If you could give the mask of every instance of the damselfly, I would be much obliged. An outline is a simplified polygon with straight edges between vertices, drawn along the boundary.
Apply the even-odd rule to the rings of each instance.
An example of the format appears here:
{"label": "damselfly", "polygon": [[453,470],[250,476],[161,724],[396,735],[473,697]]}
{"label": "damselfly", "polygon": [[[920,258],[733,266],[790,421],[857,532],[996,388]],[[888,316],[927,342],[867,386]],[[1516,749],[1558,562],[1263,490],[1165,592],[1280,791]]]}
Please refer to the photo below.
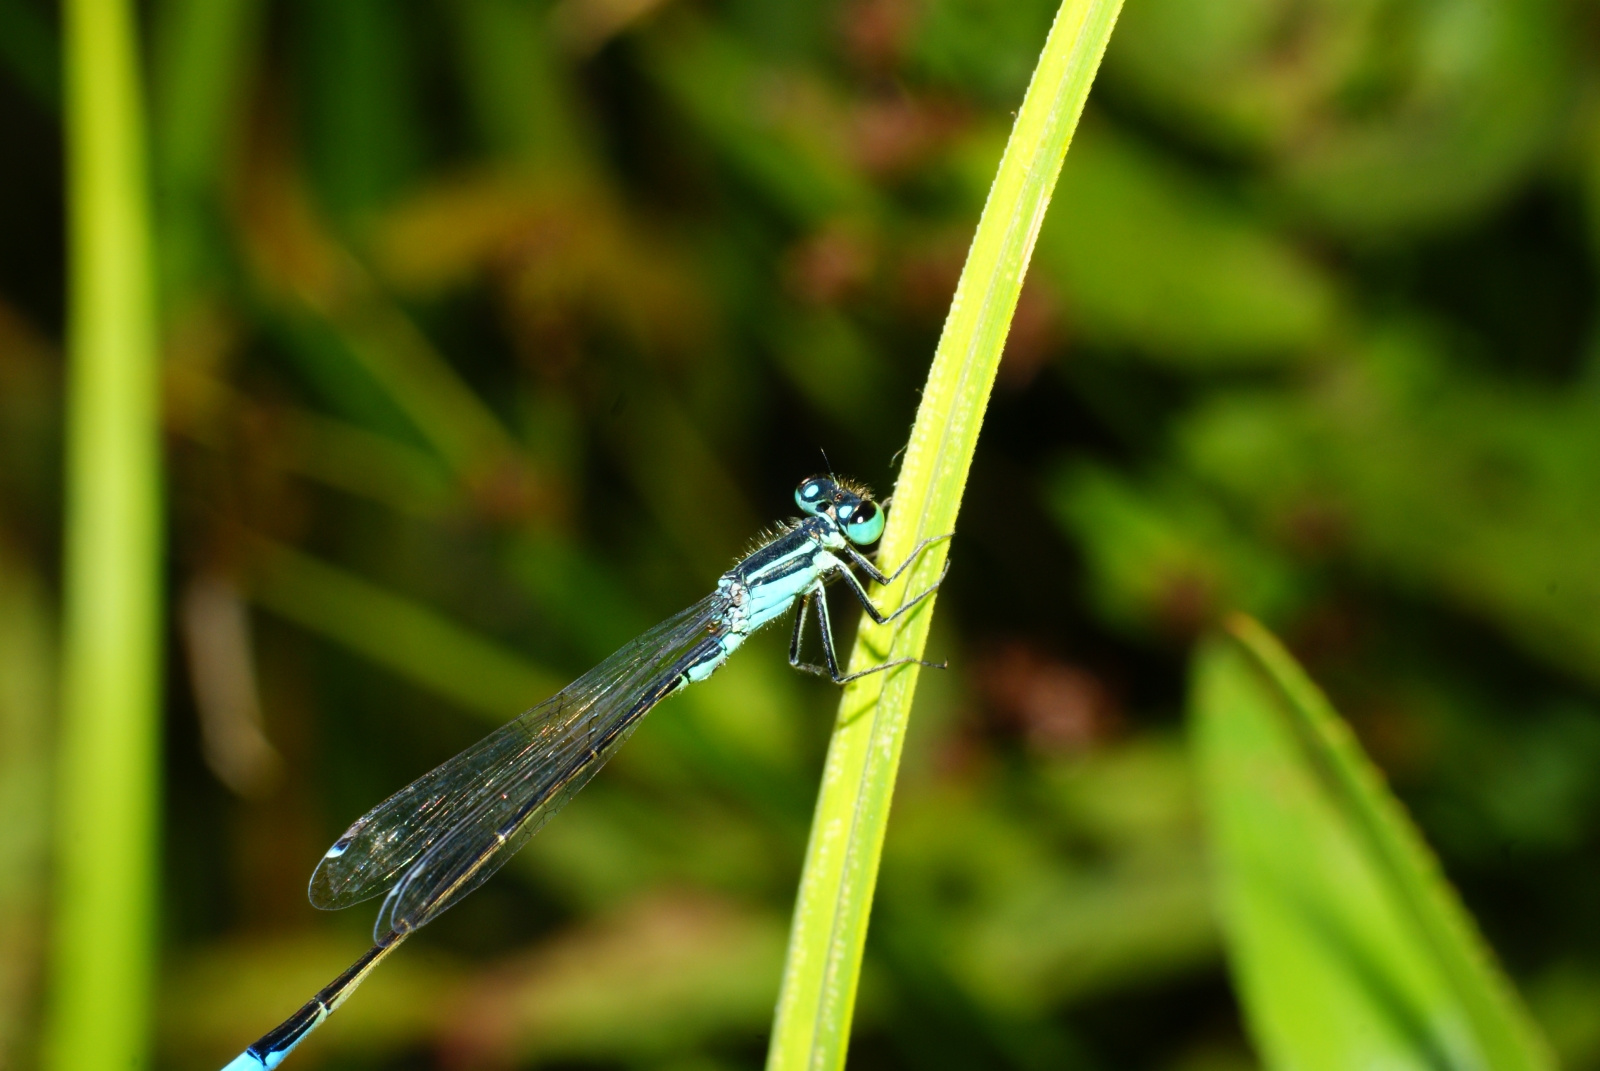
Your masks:
{"label": "damselfly", "polygon": [[[721,577],[713,594],[630,642],[589,672],[470,748],[397,792],[355,822],[325,854],[311,877],[309,897],[317,908],[340,909],[385,893],[370,950],[287,1020],[245,1050],[224,1071],[272,1069],[344,1001],[374,967],[409,935],[435,918],[490,877],[587,783],[653,707],[671,694],[712,674],[751,634],[797,606],[789,652],[791,666],[843,682],[919,660],[901,657],[848,675],[839,670],[824,585],[841,579],[875,622],[888,623],[913,608],[940,586],[945,574],[889,614],[875,607],[854,568],[882,586],[900,576],[938,536],[923,541],[888,575],[881,571],[859,550],[878,541],[886,516],[867,491],[831,477],[815,476],[800,483],[794,498],[805,516],[789,523]],[[802,632],[812,605],[817,611],[824,666],[801,661]]]}

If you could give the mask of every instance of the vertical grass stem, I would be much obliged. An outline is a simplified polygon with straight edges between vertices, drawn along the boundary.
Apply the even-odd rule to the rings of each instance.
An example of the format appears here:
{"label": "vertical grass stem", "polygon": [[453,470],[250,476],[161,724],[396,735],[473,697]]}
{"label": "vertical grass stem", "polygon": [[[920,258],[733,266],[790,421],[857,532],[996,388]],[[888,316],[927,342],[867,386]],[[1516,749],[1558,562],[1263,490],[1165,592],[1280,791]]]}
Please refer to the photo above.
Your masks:
{"label": "vertical grass stem", "polygon": [[[879,560],[897,565],[922,538],[952,532],[984,413],[1031,253],[1064,157],[1121,5],[1119,0],[1063,0],[1013,128],[978,225],[929,374],[897,486]],[[827,759],[797,900],[767,1066],[770,1071],[826,1071],[844,1064],[866,932],[893,788],[918,670],[910,667],[864,678],[846,689]],[[921,610],[884,627],[864,621],[849,664],[857,670],[888,659],[922,657],[934,602],[929,598]],[[941,543],[901,580],[877,596],[881,605],[893,606],[937,577],[948,547]]]}
{"label": "vertical grass stem", "polygon": [[132,6],[124,0],[69,0],[63,4],[69,233],[69,377],[67,407],[64,620],[50,1004],[44,1064],[55,1071],[142,1067],[147,1063],[152,981],[159,739],[160,589],[160,459],[158,365],[153,309],[142,103]]}

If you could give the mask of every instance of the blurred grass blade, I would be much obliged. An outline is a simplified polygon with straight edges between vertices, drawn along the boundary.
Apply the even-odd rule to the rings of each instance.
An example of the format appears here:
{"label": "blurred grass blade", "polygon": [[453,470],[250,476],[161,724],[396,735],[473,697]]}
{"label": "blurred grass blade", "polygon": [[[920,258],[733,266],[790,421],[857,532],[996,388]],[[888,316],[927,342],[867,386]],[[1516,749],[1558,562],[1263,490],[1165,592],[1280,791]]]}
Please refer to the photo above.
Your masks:
{"label": "blurred grass blade", "polygon": [[874,191],[823,132],[834,133],[829,127],[775,119],[769,96],[773,76],[772,61],[708,25],[683,23],[668,44],[658,45],[649,62],[657,83],[735,170],[778,209],[796,221],[815,226],[826,220],[871,209]]}
{"label": "blurred grass blade", "polygon": [[[241,221],[245,250],[269,310],[282,318],[290,353],[300,355],[304,367],[323,378],[325,393],[351,395],[358,411],[361,389],[345,381],[340,372],[355,371],[361,387],[379,392],[467,485],[496,486],[512,477],[529,478],[521,469],[526,459],[494,409],[477,394],[402,307],[393,301],[357,258],[323,227],[298,185],[291,161],[273,156],[257,167],[247,182],[248,213]],[[345,382],[344,390],[326,390],[332,382]]]}
{"label": "blurred grass blade", "polygon": [[246,126],[237,120],[261,38],[262,0],[162,0],[154,9],[152,148],[156,158],[156,196],[160,228],[159,253],[163,269],[159,287],[164,308],[181,315],[198,293],[215,287],[227,274],[220,248],[221,181],[227,162]]}
{"label": "blurred grass blade", "polygon": [[0,812],[8,816],[0,828],[0,1067],[33,1066],[38,991],[44,946],[41,936],[49,845],[49,726],[52,713],[54,654],[51,640],[53,627],[44,591],[29,563],[0,542]]}
{"label": "blurred grass blade", "polygon": [[160,459],[158,367],[153,310],[141,92],[131,5],[121,0],[71,0],[64,6],[69,220],[70,379],[67,402],[64,636],[51,1013],[46,1035],[45,1066],[59,1070],[144,1067],[148,1048],[154,927],[160,683]]}
{"label": "blurred grass blade", "polygon": [[[1065,0],[1057,14],[1013,129],[961,275],[926,384],[897,486],[879,560],[898,565],[921,539],[953,531],[976,440],[1026,270],[1060,167],[1120,7],[1120,0]],[[915,666],[865,678],[846,689],[825,767],[794,917],[767,1066],[775,1071],[840,1067],[845,1059],[867,923],[903,737],[918,673]],[[849,664],[855,670],[889,659],[922,655],[933,610],[931,598],[923,609],[883,628],[864,622]],[[876,597],[889,607],[935,579],[947,553],[943,543],[932,549],[903,579]]]}
{"label": "blurred grass blade", "polygon": [[568,73],[554,45],[554,20],[549,9],[509,0],[468,0],[449,6],[448,13],[454,24],[465,96],[481,138],[501,154],[536,167],[587,170],[589,155],[571,92]]}
{"label": "blurred grass blade", "polygon": [[257,541],[257,562],[251,581],[251,598],[258,604],[498,723],[504,721],[559,689],[566,681],[530,665],[514,652],[420,604],[345,571],[281,545]]}
{"label": "blurred grass blade", "polygon": [[1197,657],[1192,703],[1218,887],[1232,965],[1257,1044],[1268,1066],[1311,1070],[1365,1067],[1544,1069],[1554,1066],[1534,1028],[1423,840],[1328,702],[1266,629],[1240,616],[1229,623],[1229,634],[1208,640]]}

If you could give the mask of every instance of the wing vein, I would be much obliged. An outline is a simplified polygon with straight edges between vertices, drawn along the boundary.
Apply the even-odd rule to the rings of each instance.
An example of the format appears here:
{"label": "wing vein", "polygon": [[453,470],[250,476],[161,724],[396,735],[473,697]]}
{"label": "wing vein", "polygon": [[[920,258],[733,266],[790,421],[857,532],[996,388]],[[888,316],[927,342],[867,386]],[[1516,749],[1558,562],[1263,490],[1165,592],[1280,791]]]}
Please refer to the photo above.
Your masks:
{"label": "wing vein", "polygon": [[351,825],[322,858],[310,882],[311,903],[325,909],[342,908],[387,892],[376,932],[419,928],[488,878],[592,777],[652,707],[677,687],[675,676],[694,660],[715,654],[723,600],[715,593],[636,638],[578,679],[455,757],[396,792]]}

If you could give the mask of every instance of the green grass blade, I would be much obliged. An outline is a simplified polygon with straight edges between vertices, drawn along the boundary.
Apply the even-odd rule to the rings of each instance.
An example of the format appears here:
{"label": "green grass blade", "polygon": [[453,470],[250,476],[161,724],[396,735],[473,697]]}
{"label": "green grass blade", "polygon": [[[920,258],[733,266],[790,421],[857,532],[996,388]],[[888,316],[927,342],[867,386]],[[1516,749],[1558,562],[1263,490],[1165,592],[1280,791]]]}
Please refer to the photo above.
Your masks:
{"label": "green grass blade", "polygon": [[[465,484],[482,488],[504,488],[509,478],[525,479],[526,458],[498,415],[463,378],[403,307],[394,302],[356,257],[331,234],[320,229],[294,194],[262,183],[266,219],[281,213],[292,229],[289,241],[277,235],[268,240],[271,227],[263,224],[247,241],[261,295],[286,332],[291,354],[299,353],[307,370],[317,370],[331,382],[342,380],[344,372],[355,371],[362,385],[378,390]],[[361,388],[345,387],[359,396]]]}
{"label": "green grass blade", "polygon": [[159,753],[161,500],[158,361],[153,306],[141,91],[131,5],[122,0],[71,0],[64,5],[69,228],[70,378],[67,400],[65,582],[51,1008],[45,1041],[45,1065],[58,1071],[143,1067],[147,1059],[154,936]]}
{"label": "green grass blade", "polygon": [[1192,702],[1217,883],[1231,961],[1253,1033],[1268,1066],[1331,1070],[1351,1067],[1545,1069],[1554,1066],[1534,1027],[1420,835],[1329,702],[1270,634],[1242,616],[1230,623],[1229,635],[1209,640],[1197,658]]}
{"label": "green grass blade", "polygon": [[[879,560],[897,565],[921,539],[952,532],[983,415],[1031,253],[1070,140],[1120,7],[1120,0],[1064,0],[1050,31],[979,222],[930,371],[897,485]],[[918,673],[915,666],[862,679],[846,690],[828,754],[799,890],[767,1066],[772,1071],[836,1068],[844,1063],[869,914],[900,753]],[[931,598],[923,608],[884,628],[864,622],[849,664],[856,670],[892,658],[922,656],[933,610]],[[896,606],[908,591],[921,590],[939,574],[947,549],[940,543],[898,582],[877,596],[881,605]]]}
{"label": "green grass blade", "polygon": [[35,1066],[37,988],[44,950],[41,934],[49,858],[50,722],[53,714],[54,624],[43,586],[31,565],[0,537],[0,811],[9,817],[0,827],[0,1067]]}
{"label": "green grass blade", "polygon": [[159,287],[164,308],[181,318],[198,295],[214,288],[228,273],[219,260],[217,222],[223,172],[246,126],[236,121],[261,43],[261,0],[164,0],[154,6],[152,61],[152,150],[154,154],[159,230],[158,250],[163,268]]}

